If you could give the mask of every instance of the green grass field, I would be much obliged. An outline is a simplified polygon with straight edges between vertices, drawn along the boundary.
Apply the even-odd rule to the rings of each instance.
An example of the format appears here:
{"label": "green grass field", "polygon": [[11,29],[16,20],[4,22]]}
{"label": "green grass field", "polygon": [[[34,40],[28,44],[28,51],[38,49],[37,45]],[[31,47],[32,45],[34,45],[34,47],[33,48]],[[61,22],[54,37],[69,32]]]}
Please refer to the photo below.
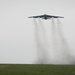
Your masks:
{"label": "green grass field", "polygon": [[0,75],[75,75],[75,66],[73,65],[45,65],[41,64],[43,65],[38,64],[40,65],[34,65],[36,64],[33,65],[29,64],[31,65],[27,64],[29,65],[25,64],[7,64],[3,65],[5,64],[0,64]]}

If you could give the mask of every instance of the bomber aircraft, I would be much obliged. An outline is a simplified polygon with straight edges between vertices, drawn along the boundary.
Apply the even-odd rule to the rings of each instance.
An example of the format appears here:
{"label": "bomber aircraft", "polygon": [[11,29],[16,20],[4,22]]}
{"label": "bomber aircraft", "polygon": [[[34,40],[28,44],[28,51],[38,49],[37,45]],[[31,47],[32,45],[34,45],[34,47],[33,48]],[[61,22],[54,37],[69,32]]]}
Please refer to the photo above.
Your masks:
{"label": "bomber aircraft", "polygon": [[47,19],[56,18],[65,18],[60,16],[55,16],[49,15],[43,14],[45,15],[33,16],[27,18],[41,18],[47,20]]}

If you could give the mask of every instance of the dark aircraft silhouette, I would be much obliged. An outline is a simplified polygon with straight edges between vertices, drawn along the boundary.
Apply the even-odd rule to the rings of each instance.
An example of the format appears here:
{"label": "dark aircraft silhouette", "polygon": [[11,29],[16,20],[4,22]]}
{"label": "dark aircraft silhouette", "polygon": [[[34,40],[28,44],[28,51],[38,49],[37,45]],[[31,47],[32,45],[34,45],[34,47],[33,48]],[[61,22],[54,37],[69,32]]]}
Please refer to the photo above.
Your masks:
{"label": "dark aircraft silhouette", "polygon": [[41,18],[47,20],[47,19],[56,18],[65,18],[60,16],[55,16],[49,15],[43,14],[45,15],[33,16],[27,18]]}

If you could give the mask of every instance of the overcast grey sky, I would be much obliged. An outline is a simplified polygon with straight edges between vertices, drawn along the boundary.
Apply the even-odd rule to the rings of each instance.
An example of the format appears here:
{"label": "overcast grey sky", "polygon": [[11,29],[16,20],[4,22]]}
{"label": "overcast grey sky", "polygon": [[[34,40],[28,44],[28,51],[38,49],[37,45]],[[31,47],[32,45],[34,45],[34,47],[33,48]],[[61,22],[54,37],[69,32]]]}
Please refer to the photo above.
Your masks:
{"label": "overcast grey sky", "polygon": [[[53,15],[57,15],[65,17],[64,19],[61,19],[61,21],[63,25],[63,27],[62,25],[64,35],[67,41],[69,46],[71,49],[72,54],[75,55],[75,0],[0,0],[0,63],[12,62],[13,64],[13,62],[22,63],[32,63],[36,58],[36,47],[34,37],[35,39],[34,34],[34,29],[33,20],[28,18],[28,16],[36,15],[47,14]],[[47,25],[49,25],[49,19],[47,22],[45,21],[46,22],[42,21]]]}

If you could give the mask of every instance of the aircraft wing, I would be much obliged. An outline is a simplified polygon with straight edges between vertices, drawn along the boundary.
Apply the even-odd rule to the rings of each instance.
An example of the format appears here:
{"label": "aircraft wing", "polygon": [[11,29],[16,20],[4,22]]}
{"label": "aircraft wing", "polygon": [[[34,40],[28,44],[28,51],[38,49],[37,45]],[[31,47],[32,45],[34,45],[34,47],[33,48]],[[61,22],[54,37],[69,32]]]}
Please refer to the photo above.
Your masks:
{"label": "aircraft wing", "polygon": [[49,15],[49,17],[58,18],[65,18],[60,16],[55,16]]}
{"label": "aircraft wing", "polygon": [[38,15],[40,16],[32,16],[27,18],[40,18],[44,16],[42,15]]}

